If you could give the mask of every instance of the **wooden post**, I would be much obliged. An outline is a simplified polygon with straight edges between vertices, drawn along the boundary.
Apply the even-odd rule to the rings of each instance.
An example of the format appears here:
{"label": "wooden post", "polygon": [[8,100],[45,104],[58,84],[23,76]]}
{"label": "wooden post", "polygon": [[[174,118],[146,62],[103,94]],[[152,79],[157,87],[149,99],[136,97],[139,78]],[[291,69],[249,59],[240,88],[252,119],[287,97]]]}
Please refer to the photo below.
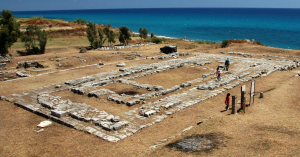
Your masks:
{"label": "wooden post", "polygon": [[237,96],[232,96],[232,110],[231,114],[236,114],[236,102]]}
{"label": "wooden post", "polygon": [[244,103],[246,103],[245,101],[246,97],[245,99],[245,93],[243,90],[242,94],[241,103],[241,108],[244,113],[245,113],[246,104]]}

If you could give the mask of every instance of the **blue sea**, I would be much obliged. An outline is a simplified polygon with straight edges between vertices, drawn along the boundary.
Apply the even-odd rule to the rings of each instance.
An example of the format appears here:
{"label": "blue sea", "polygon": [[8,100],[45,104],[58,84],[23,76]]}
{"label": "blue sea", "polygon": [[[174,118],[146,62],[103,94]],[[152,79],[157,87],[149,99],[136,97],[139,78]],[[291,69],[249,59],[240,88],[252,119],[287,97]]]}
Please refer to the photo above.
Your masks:
{"label": "blue sea", "polygon": [[134,32],[138,32],[140,27],[147,28],[148,32],[153,32],[157,36],[164,36],[178,38],[184,38],[184,36],[191,40],[202,40],[220,42],[226,39],[254,39],[259,41],[268,46],[293,49],[300,49],[300,9],[283,9],[249,8],[149,8],[145,9],[108,9],[86,10],[65,10],[43,11],[13,11],[13,15],[16,17],[24,17],[29,18],[35,16],[43,16],[44,18],[57,19],[59,18],[64,20],[73,21],[78,18],[85,19],[92,22],[106,25],[111,22],[112,27],[117,27],[126,26]]}

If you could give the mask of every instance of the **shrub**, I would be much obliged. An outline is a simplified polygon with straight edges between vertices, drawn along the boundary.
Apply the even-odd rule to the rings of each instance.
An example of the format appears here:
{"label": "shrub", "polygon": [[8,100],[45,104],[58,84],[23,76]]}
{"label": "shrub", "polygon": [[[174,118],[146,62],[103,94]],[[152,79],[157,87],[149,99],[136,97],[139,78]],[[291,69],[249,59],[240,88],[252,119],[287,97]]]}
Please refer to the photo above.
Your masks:
{"label": "shrub", "polygon": [[216,42],[213,42],[201,40],[196,40],[195,42],[199,44],[216,44]]}
{"label": "shrub", "polygon": [[253,41],[253,44],[258,45],[260,45],[265,46],[259,41],[255,41],[257,40]]}
{"label": "shrub", "polygon": [[75,22],[79,24],[83,23],[86,24],[88,22],[84,19],[76,19]]}
{"label": "shrub", "polygon": [[223,40],[221,44],[221,47],[224,48],[228,46],[229,42],[228,40]]}
{"label": "shrub", "polygon": [[154,36],[154,32],[151,32],[151,38],[155,37]]}
{"label": "shrub", "polygon": [[33,16],[29,18],[32,20],[42,20],[43,18],[43,16]]}
{"label": "shrub", "polygon": [[151,40],[151,42],[158,44],[163,42],[164,40],[164,39],[156,37],[153,37]]}

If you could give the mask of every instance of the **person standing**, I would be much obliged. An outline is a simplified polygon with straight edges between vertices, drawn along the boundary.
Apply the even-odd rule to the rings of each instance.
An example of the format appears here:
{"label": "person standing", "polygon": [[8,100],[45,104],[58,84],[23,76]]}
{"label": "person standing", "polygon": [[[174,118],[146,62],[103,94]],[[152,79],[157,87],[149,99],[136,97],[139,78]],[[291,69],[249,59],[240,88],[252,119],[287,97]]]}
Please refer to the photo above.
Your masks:
{"label": "person standing", "polygon": [[218,82],[219,81],[221,80],[221,73],[219,69],[219,68],[218,66],[216,73]]}
{"label": "person standing", "polygon": [[227,60],[225,62],[225,70],[228,71],[230,63],[230,61],[228,57]]}
{"label": "person standing", "polygon": [[229,108],[230,104],[230,93],[228,93],[225,99],[225,103],[226,107],[225,106],[226,112]]}

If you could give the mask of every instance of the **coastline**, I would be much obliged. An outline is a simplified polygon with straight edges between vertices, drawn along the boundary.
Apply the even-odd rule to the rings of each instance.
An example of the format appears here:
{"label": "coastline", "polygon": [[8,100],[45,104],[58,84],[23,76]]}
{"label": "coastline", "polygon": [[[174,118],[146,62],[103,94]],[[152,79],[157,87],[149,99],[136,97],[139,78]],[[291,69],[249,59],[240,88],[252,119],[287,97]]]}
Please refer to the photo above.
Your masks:
{"label": "coastline", "polygon": [[[300,38],[297,34],[299,34],[300,30],[297,26],[300,22],[297,18],[299,14],[300,9],[296,9],[266,8],[205,8],[154,8],[142,9],[138,8],[128,9],[103,9],[81,10],[69,10],[47,11],[17,11],[15,17],[24,17],[29,18],[33,16],[42,16],[46,18],[53,19],[60,18],[67,21],[72,21],[79,18],[99,24],[104,24],[111,23],[113,27],[118,28],[123,25],[127,27],[133,32],[138,32],[139,27],[144,27],[148,29],[149,32],[154,32],[158,38],[159,37],[170,39],[184,38],[186,35],[188,40],[203,40],[213,42],[221,42],[222,40],[233,39],[255,39],[267,46],[291,49],[300,49],[298,42]],[[176,21],[173,20],[175,16],[177,17]]]}

